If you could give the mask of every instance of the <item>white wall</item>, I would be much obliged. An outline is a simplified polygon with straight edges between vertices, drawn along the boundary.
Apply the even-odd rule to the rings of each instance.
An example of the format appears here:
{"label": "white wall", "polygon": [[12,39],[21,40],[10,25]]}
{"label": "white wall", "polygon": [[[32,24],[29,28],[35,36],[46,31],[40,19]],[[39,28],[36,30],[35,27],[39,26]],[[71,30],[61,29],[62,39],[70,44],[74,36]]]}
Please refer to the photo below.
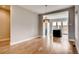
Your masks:
{"label": "white wall", "polygon": [[29,40],[30,38],[38,36],[38,15],[37,14],[23,8],[18,6],[12,6],[11,11],[12,15],[11,16],[12,20],[11,18],[11,44],[16,44],[14,43],[20,42],[24,40]]}
{"label": "white wall", "polygon": [[78,53],[79,53],[79,10],[79,6],[74,6],[76,7],[75,10],[76,11],[78,11],[77,15],[76,13],[75,16],[75,40]]}

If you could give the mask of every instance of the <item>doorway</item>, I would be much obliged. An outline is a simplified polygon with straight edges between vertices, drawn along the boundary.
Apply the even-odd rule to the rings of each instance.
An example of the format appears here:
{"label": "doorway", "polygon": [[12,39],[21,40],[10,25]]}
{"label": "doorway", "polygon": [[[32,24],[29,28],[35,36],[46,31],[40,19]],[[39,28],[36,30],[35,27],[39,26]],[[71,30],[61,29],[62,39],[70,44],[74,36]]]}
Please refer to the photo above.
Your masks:
{"label": "doorway", "polygon": [[4,5],[0,5],[0,47],[4,47],[5,46],[10,45],[10,6],[6,5],[8,6]]}

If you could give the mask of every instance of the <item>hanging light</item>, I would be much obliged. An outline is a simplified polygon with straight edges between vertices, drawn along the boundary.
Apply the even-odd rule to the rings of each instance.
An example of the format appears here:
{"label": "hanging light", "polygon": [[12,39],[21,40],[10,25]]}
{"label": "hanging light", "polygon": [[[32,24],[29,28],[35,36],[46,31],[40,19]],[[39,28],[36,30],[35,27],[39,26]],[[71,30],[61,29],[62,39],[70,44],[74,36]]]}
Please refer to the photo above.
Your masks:
{"label": "hanging light", "polygon": [[[47,13],[47,5],[45,5],[45,13]],[[48,19],[47,18],[46,14],[44,19]]]}
{"label": "hanging light", "polygon": [[[43,22],[48,22],[49,20],[48,19],[46,14],[43,20],[45,21]],[[47,6],[49,5],[45,5],[45,13],[47,13]]]}

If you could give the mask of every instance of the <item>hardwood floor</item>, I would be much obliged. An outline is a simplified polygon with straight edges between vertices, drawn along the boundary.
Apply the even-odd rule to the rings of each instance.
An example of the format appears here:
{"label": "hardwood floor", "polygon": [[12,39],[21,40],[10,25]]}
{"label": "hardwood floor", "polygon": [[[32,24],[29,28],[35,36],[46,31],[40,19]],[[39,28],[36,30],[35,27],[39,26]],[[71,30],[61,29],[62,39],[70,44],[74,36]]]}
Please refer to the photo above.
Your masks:
{"label": "hardwood floor", "polygon": [[8,38],[3,38],[5,39],[0,39],[0,47],[7,46],[5,45],[10,45],[10,39]]}
{"label": "hardwood floor", "polygon": [[[71,53],[74,53],[74,51],[73,51],[73,46],[65,41],[63,41],[63,43],[61,43],[61,41],[58,40],[58,41],[52,41],[54,43],[50,44],[50,46],[47,43],[44,42],[44,39],[40,38],[33,39],[29,41],[26,41],[26,42],[20,43],[21,44],[13,45],[13,46],[9,46],[9,45],[3,46],[3,47],[0,47],[0,54],[66,54],[68,53],[71,54]],[[58,38],[54,38],[54,39],[58,39]],[[46,44],[44,45],[44,43]],[[58,42],[59,41],[59,42]]]}
{"label": "hardwood floor", "polygon": [[[19,54],[22,53],[22,54],[26,54],[26,53],[29,54],[30,53],[32,54],[32,53],[47,53],[47,51],[44,50],[44,51],[40,51],[40,49],[42,47],[42,42],[41,41],[43,39],[37,38],[37,39],[34,39],[30,41],[24,42],[20,44],[14,45],[13,46],[5,46],[5,47],[2,47],[0,48],[0,53],[12,53],[12,54],[16,54],[16,53]],[[45,51],[45,52],[44,51]]]}

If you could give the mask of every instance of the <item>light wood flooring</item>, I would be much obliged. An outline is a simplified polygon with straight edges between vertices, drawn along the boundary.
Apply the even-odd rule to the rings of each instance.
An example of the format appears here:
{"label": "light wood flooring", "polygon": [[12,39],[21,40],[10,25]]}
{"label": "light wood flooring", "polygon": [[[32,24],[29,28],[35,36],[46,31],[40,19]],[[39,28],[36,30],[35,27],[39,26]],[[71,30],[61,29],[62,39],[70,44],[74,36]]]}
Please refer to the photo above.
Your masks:
{"label": "light wood flooring", "polygon": [[[61,38],[53,38],[53,42],[52,40],[53,43],[49,45],[51,46],[47,45],[50,43],[46,43],[46,40],[44,43],[44,39],[42,38],[34,38],[36,39],[32,39],[32,40],[21,43],[11,46],[10,46],[6,44],[5,46],[1,46],[0,49],[0,54],[70,54],[74,53],[73,46],[72,44],[67,42],[68,41],[63,40],[65,41],[62,40],[60,41]],[[43,44],[45,43],[45,45]],[[62,44],[62,42],[63,42],[63,43]]]}

